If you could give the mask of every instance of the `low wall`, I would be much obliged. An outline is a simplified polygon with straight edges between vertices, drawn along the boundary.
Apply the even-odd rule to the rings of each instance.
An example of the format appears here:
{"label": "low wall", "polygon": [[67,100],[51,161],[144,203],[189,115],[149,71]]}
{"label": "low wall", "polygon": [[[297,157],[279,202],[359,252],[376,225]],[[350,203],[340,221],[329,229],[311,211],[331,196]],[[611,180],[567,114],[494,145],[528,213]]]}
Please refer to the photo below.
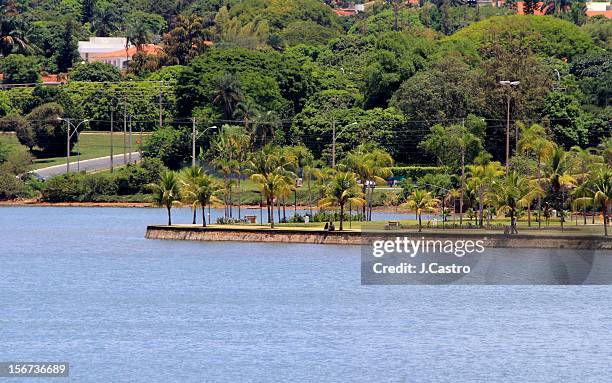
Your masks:
{"label": "low wall", "polygon": [[420,238],[440,240],[484,240],[484,246],[491,248],[554,248],[596,250],[612,250],[612,239],[601,236],[543,235],[516,235],[510,236],[502,234],[459,233],[445,232],[428,233],[404,232],[382,232],[374,233],[370,236],[360,232],[329,232],[313,230],[298,230],[250,228],[235,228],[184,226],[156,226],[148,226],[145,237],[149,239],[206,241],[268,242],[349,245],[359,245],[366,244],[374,238],[405,236],[416,239]]}

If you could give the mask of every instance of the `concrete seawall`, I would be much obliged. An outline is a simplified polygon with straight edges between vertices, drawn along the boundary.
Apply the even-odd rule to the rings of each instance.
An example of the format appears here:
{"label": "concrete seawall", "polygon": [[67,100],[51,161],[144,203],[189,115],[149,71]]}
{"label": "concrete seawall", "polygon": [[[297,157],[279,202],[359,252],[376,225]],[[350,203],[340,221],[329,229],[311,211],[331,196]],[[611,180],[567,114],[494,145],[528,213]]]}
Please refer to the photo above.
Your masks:
{"label": "concrete seawall", "polygon": [[596,250],[612,250],[612,239],[601,236],[590,236],[525,234],[509,236],[502,234],[468,233],[439,232],[433,233],[423,233],[396,231],[379,232],[368,234],[354,231],[350,232],[327,232],[320,230],[306,229],[302,230],[290,229],[280,229],[220,227],[172,226],[153,225],[147,227],[145,238],[152,239],[203,241],[269,242],[320,244],[349,245],[360,245],[369,243],[373,239],[401,237],[407,237],[415,239],[422,238],[434,240],[484,240],[484,246],[491,248],[550,248]]}

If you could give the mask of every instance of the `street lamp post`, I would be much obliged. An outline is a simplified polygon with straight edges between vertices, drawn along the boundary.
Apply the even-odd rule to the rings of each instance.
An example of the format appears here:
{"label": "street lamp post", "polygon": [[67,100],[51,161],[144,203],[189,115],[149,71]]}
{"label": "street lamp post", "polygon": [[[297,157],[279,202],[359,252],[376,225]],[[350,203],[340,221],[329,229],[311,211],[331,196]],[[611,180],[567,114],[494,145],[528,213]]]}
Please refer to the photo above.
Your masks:
{"label": "street lamp post", "polygon": [[[510,87],[507,93],[507,113],[506,136],[506,149],[505,172],[507,176],[509,172],[510,145],[510,102],[511,98]],[[509,86],[507,87],[518,86],[520,83],[520,81],[510,81],[505,80],[498,82],[503,86]]]}
{"label": "street lamp post", "polygon": [[212,130],[217,129],[217,126],[213,126],[206,128],[203,132],[199,132],[196,128],[196,119],[192,117],[192,167],[195,167],[196,149],[196,140],[209,130]]}
{"label": "street lamp post", "polygon": [[[68,173],[70,170],[70,141],[72,136],[76,134],[77,138],[79,134],[78,129],[81,125],[90,121],[87,119],[83,120],[74,126],[70,119],[60,118],[62,117],[57,117],[57,121],[65,121],[67,124],[67,153],[66,172]],[[77,152],[77,171],[81,170],[80,169],[80,152]],[[71,126],[74,129],[71,133]]]}
{"label": "street lamp post", "polygon": [[[336,167],[336,121],[332,119],[332,168],[335,169]],[[345,126],[345,128],[351,126],[357,125],[357,121]]]}

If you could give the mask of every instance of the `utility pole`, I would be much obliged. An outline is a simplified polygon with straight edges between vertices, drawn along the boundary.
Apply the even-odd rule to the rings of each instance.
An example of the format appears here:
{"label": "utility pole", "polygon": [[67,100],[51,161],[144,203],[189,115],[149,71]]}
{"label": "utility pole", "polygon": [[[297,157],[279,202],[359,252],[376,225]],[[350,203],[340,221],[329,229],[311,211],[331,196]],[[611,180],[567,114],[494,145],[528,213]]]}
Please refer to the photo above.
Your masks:
{"label": "utility pole", "polygon": [[[78,140],[79,133],[78,132],[78,128],[83,124],[89,122],[89,120],[85,119],[75,126],[71,123],[70,119],[60,118],[62,117],[57,117],[57,121],[65,121],[67,124],[67,152],[66,156],[67,160],[66,164],[67,172],[69,172],[70,168],[70,153],[71,149],[70,142],[72,136],[76,134]],[[80,164],[80,154],[81,153],[77,152],[77,170],[79,170]],[[73,129],[71,133],[71,125]]]}
{"label": "utility pole", "polygon": [[132,162],[132,117],[130,114],[129,119],[129,145],[128,160],[128,164],[131,164]]}
{"label": "utility pole", "polygon": [[67,157],[66,168],[66,172],[69,173],[70,169],[70,136],[71,138],[70,129],[70,123],[67,119],[66,121],[67,125]]}
{"label": "utility pole", "polygon": [[[505,171],[506,177],[509,173],[510,147],[510,104],[511,96],[510,89],[508,89],[507,96],[507,108],[506,141],[506,152],[505,167]],[[507,87],[518,86],[520,83],[520,81],[510,81],[505,80],[498,82],[503,86],[509,86]]]}
{"label": "utility pole", "polygon": [[160,85],[159,102],[159,126],[162,127],[163,125],[163,81],[164,80],[160,81]]}
{"label": "utility pole", "polygon": [[114,116],[114,112],[115,111],[111,110],[110,133],[110,172],[113,173],[113,154],[114,156],[113,149],[113,134]]}
{"label": "utility pole", "polygon": [[208,131],[217,129],[217,126],[212,126],[207,128],[202,132],[198,132],[196,128],[196,121],[195,117],[192,117],[192,167],[195,167],[196,163],[196,141],[200,136],[204,134]]}
{"label": "utility pole", "polygon": [[197,135],[196,126],[196,120],[194,116],[192,119],[192,167],[195,167],[196,161],[195,163],[196,147],[196,133]]}
{"label": "utility pole", "polygon": [[336,167],[336,121],[332,119],[332,168],[335,169]]}
{"label": "utility pole", "polygon": [[123,164],[127,164],[127,155],[126,151],[127,145],[127,106],[125,103],[125,98],[124,101],[124,114],[123,135],[123,157],[124,161]]}

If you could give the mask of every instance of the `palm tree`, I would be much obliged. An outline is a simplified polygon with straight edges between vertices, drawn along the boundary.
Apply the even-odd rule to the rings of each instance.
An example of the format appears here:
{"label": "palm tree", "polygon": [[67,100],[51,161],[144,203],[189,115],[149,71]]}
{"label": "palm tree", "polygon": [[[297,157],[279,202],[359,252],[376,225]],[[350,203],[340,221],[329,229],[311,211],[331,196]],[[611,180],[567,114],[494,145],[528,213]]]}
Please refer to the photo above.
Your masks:
{"label": "palm tree", "polygon": [[497,214],[507,213],[510,215],[511,223],[512,233],[517,233],[516,227],[517,213],[519,208],[526,206],[530,203],[531,195],[530,185],[527,178],[513,171],[507,176],[495,182],[493,191],[489,194],[495,202],[497,206]]}
{"label": "palm tree", "polygon": [[247,163],[247,172],[252,175],[249,177],[260,186],[261,193],[266,199],[268,215],[268,221],[274,229],[273,205],[279,194],[287,184],[291,184],[293,175],[287,168],[288,163],[276,148],[269,146],[253,154]]}
{"label": "palm tree", "polygon": [[463,209],[465,186],[465,158],[467,149],[471,146],[476,144],[480,144],[480,139],[472,133],[468,132],[464,125],[456,133],[452,135],[460,152],[461,173],[460,186],[460,227],[463,222]]}
{"label": "palm tree", "polygon": [[594,200],[602,205],[603,218],[604,232],[607,237],[608,233],[608,229],[607,227],[608,223],[609,203],[612,196],[612,170],[608,168],[606,169],[600,169],[593,174],[591,183],[594,193]]}
{"label": "palm tree", "polygon": [[222,107],[224,113],[224,117],[229,120],[232,116],[237,104],[243,100],[243,97],[238,78],[234,74],[226,73],[214,80],[214,90],[212,96],[214,104]]}
{"label": "palm tree", "polygon": [[194,200],[202,207],[203,228],[207,226],[205,211],[208,204],[219,201],[215,198],[215,194],[221,189],[221,185],[212,177],[203,172],[199,176],[195,178],[190,191]]}
{"label": "palm tree", "polygon": [[186,168],[182,170],[180,176],[182,184],[183,200],[191,205],[192,213],[193,217],[192,224],[196,225],[196,216],[197,208],[199,201],[195,197],[193,191],[196,186],[195,183],[198,178],[203,174],[203,168],[195,166],[197,167],[192,167]]}
{"label": "palm tree", "polygon": [[263,147],[269,143],[269,136],[273,139],[278,129],[282,124],[280,116],[274,111],[258,111],[255,116],[254,123],[251,134],[254,146],[259,147]]}
{"label": "palm tree", "polygon": [[[373,193],[376,185],[384,184],[386,178],[392,175],[390,167],[393,165],[393,158],[384,150],[367,145],[360,145],[352,151],[347,154],[342,163],[345,168],[355,173],[358,179],[361,184],[362,192],[367,203],[363,205],[363,215],[365,220],[371,219],[371,209]],[[366,204],[368,210],[366,213]]]}
{"label": "palm tree", "polygon": [[595,154],[592,148],[585,149],[575,146],[570,149],[570,155],[572,156],[574,165],[573,174],[576,180],[576,187],[573,191],[573,196],[578,197],[574,202],[574,206],[578,213],[580,205],[582,207],[584,224],[586,224],[586,211],[587,205],[592,204],[593,193],[590,187],[589,180],[589,176],[596,170],[605,166],[603,156]]}
{"label": "palm tree", "polygon": [[470,174],[470,181],[474,186],[478,196],[479,210],[479,226],[482,228],[484,224],[484,205],[486,193],[491,190],[491,186],[494,180],[495,180],[504,174],[501,164],[498,162],[491,162],[489,154],[485,152],[480,154],[475,161],[475,165],[469,165],[468,170]]}
{"label": "palm tree", "polygon": [[434,198],[431,193],[425,190],[419,189],[414,189],[405,203],[400,206],[415,210],[418,218],[418,231],[421,232],[422,228],[422,211],[431,211],[435,209],[438,205],[440,201]]}
{"label": "palm tree", "polygon": [[244,127],[246,132],[249,132],[252,136],[250,125],[260,113],[260,107],[253,101],[249,99],[239,102],[236,106],[236,108],[233,113],[233,118],[239,118],[243,120]]}
{"label": "palm tree", "polygon": [[608,138],[600,143],[597,149],[598,149],[600,154],[603,158],[605,163],[609,166],[612,166],[612,138]]}
{"label": "palm tree", "polygon": [[[536,173],[537,183],[540,188],[542,188],[541,180],[542,176],[542,165],[550,156],[555,149],[555,145],[552,141],[548,140],[545,129],[536,123],[528,127],[521,125],[521,138],[519,142],[519,150],[524,153],[530,153],[534,155],[536,159]],[[541,228],[541,204],[542,196],[537,197],[538,226]]]}
{"label": "palm tree", "polygon": [[153,192],[153,198],[156,205],[163,206],[167,209],[168,219],[168,226],[172,226],[171,213],[171,208],[180,201],[181,193],[181,189],[179,177],[173,171],[166,171],[161,174],[159,182],[155,184],[150,184],[149,187]]}
{"label": "palm tree", "polygon": [[355,174],[351,172],[338,172],[331,181],[326,191],[326,197],[318,203],[322,207],[337,205],[340,209],[340,225],[339,230],[343,231],[344,212],[344,208],[347,203],[358,205],[362,205],[366,202],[363,198],[363,195],[359,188],[358,182]]}
{"label": "palm tree", "polygon": [[547,0],[543,2],[543,3],[540,9],[545,15],[558,15],[562,13],[569,12],[571,9],[572,4],[572,0]]}
{"label": "palm tree", "polygon": [[[565,194],[568,189],[572,188],[577,183],[571,172],[574,166],[573,165],[572,159],[562,148],[558,147],[553,151],[545,168],[546,183],[548,186],[548,195],[554,208],[558,211],[563,211],[565,203]],[[564,224],[564,217],[560,216],[561,227],[563,230]]]}

